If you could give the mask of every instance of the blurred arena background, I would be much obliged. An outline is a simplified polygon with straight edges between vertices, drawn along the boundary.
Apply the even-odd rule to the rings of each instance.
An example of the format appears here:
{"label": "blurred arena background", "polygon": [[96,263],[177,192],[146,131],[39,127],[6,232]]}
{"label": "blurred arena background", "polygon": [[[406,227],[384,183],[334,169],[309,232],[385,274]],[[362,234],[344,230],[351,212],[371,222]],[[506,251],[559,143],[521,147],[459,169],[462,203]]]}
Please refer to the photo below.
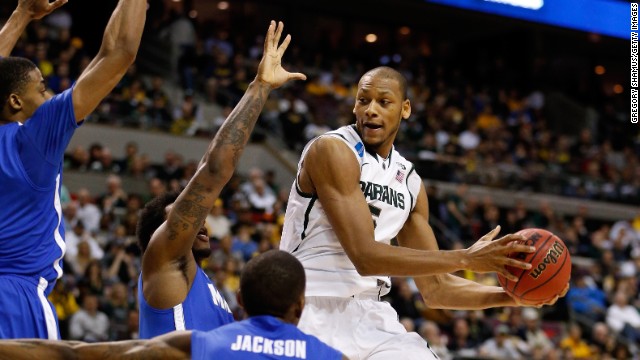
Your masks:
{"label": "blurred arena background", "polygon": [[[614,0],[581,1],[503,0],[296,1],[292,0],[150,0],[147,27],[135,66],[74,137],[65,157],[65,216],[68,248],[64,276],[50,297],[58,312],[63,338],[93,341],[135,338],[138,330],[135,289],[140,264],[134,231],[139,211],[146,201],[158,193],[185,185],[210,139],[253,77],[262,49],[262,36],[270,19],[281,20],[294,39],[285,59],[287,69],[306,73],[309,78],[272,94],[238,169],[208,219],[214,252],[205,268],[240,317],[235,297],[242,265],[255,254],[277,247],[289,190],[301,148],[312,137],[352,121],[354,83],[367,68],[383,64],[399,69],[410,79],[411,119],[403,122],[396,148],[416,165],[428,188],[432,226],[443,249],[466,247],[499,223],[505,233],[528,227],[548,228],[568,244],[573,261],[572,289],[566,298],[544,309],[503,308],[471,312],[426,309],[410,279],[396,279],[389,300],[407,328],[424,336],[443,359],[497,358],[496,347],[515,347],[522,359],[627,359],[639,356],[640,322],[624,325],[631,318],[618,315],[633,309],[640,319],[640,126],[629,121],[629,2]],[[117,1],[73,1],[28,29],[13,53],[32,59],[38,65],[54,93],[68,88],[99,48],[103,28]],[[481,283],[496,284],[496,276],[460,273]],[[0,3],[0,18],[6,21],[17,1]],[[91,324],[78,320],[77,313],[90,314]]]}

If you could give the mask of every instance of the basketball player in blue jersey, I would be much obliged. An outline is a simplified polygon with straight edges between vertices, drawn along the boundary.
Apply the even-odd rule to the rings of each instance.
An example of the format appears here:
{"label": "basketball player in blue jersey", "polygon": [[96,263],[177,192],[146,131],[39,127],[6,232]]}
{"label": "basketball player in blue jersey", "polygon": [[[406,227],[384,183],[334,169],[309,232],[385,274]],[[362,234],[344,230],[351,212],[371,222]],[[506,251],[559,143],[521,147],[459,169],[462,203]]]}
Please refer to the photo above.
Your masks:
{"label": "basketball player in blue jersey", "polygon": [[46,298],[63,271],[61,262],[65,252],[64,232],[60,204],[60,190],[63,153],[75,130],[115,86],[135,59],[145,22],[147,0],[120,0],[106,28],[103,42],[99,52],[71,88],[54,97],[47,91],[43,77],[36,65],[24,58],[7,57],[30,20],[40,18],[64,4],[67,0],[19,0],[17,8],[0,32],[0,93],[0,194],[0,338],[14,338],[23,337],[57,339],[59,335],[55,311]]}
{"label": "basketball player in blue jersey", "polygon": [[201,331],[176,331],[148,340],[126,341],[88,344],[79,342],[63,341],[31,340],[0,341],[0,358],[17,360],[38,358],[52,360],[73,358],[78,360],[121,359],[213,359],[276,360],[283,359],[332,360],[348,359],[343,355],[314,336],[305,334],[296,327],[304,308],[305,272],[301,264],[294,256],[280,250],[271,250],[251,259],[246,265],[241,276],[238,299],[249,316],[246,320],[223,326],[207,332]]}
{"label": "basketball player in blue jersey", "polygon": [[[414,170],[413,166],[392,147],[402,120],[409,118],[411,111],[406,79],[397,71],[388,67],[379,67],[368,72],[360,78],[354,108],[356,123],[325,134],[311,141],[303,150],[296,178],[292,186],[285,218],[281,249],[291,252],[303,263],[307,278],[307,304],[299,325],[301,330],[314,335],[354,359],[433,359],[437,358],[422,338],[415,333],[407,333],[389,304],[379,299],[390,290],[390,276],[413,276],[426,304],[433,308],[462,309],[481,309],[490,307],[526,305],[539,306],[544,304],[519,304],[500,287],[486,286],[448,274],[463,269],[479,272],[498,272],[513,280],[517,280],[504,266],[526,269],[531,265],[508,257],[511,252],[531,253],[534,248],[516,243],[522,236],[509,235],[493,241],[499,230],[499,226],[467,249],[454,251],[439,251],[434,234],[429,225],[428,200],[423,182]],[[395,238],[401,246],[391,246],[390,241]]]}
{"label": "basketball player in blue jersey", "polygon": [[176,330],[209,330],[234,321],[227,303],[200,267],[200,262],[211,254],[209,239],[204,222],[224,186],[230,179],[270,91],[291,80],[305,80],[305,75],[298,73],[289,73],[281,67],[281,59],[291,39],[288,35],[279,46],[284,24],[272,21],[266,35],[263,54],[255,80],[249,86],[239,103],[225,121],[213,139],[194,176],[180,194],[170,193],[158,197],[145,206],[138,224],[138,237],[142,252],[142,271],[139,279],[138,296],[140,307],[140,338],[149,338]]}

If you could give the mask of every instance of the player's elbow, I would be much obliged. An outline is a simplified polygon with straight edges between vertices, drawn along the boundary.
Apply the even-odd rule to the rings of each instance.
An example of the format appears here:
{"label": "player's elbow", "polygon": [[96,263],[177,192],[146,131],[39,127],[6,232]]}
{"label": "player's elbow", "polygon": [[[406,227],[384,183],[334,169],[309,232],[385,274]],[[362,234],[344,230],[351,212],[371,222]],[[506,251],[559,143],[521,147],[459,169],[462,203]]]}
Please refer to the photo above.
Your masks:
{"label": "player's elbow", "polygon": [[384,275],[384,272],[380,265],[382,262],[377,261],[375,255],[369,251],[365,250],[361,251],[353,251],[351,256],[349,256],[357,271],[359,275],[364,276]]}
{"label": "player's elbow", "polygon": [[447,305],[440,300],[444,297],[440,294],[443,288],[442,286],[442,282],[445,281],[442,275],[432,275],[434,276],[425,277],[422,279],[427,281],[421,281],[420,292],[424,302],[427,307],[434,309],[448,309]]}

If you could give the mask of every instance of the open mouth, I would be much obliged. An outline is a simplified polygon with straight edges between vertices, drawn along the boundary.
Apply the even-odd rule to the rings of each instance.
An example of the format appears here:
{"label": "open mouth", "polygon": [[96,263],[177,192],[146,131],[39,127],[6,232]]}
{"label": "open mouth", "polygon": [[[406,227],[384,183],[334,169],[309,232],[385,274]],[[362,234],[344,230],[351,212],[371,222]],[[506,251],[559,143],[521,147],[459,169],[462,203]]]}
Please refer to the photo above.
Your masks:
{"label": "open mouth", "polygon": [[374,130],[382,128],[382,125],[378,124],[370,123],[365,123],[364,126],[365,127],[369,129],[373,129]]}
{"label": "open mouth", "polygon": [[208,232],[206,228],[204,227],[202,227],[199,231],[196,236],[199,240],[206,241],[208,242],[209,240]]}

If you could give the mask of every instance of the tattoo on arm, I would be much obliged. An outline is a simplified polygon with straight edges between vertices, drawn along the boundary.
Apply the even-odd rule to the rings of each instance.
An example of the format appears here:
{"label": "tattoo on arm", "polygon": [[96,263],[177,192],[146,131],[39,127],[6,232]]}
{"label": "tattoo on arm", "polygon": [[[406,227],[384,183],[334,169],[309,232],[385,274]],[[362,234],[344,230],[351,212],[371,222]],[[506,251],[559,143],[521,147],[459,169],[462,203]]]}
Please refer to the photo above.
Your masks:
{"label": "tattoo on arm", "polygon": [[179,233],[190,230],[189,228],[196,230],[200,228],[209,211],[208,207],[201,205],[206,199],[206,193],[212,190],[197,182],[192,182],[187,187],[181,198],[176,202],[173,212],[177,217],[168,220],[169,239],[174,240],[178,237]]}
{"label": "tattoo on arm", "polygon": [[256,84],[257,88],[254,94],[246,94],[228,117],[216,135],[208,152],[207,164],[211,173],[216,174],[221,172],[223,163],[231,159],[230,166],[224,168],[233,172],[243,151],[258,118],[266,101],[269,91],[267,87]]}

